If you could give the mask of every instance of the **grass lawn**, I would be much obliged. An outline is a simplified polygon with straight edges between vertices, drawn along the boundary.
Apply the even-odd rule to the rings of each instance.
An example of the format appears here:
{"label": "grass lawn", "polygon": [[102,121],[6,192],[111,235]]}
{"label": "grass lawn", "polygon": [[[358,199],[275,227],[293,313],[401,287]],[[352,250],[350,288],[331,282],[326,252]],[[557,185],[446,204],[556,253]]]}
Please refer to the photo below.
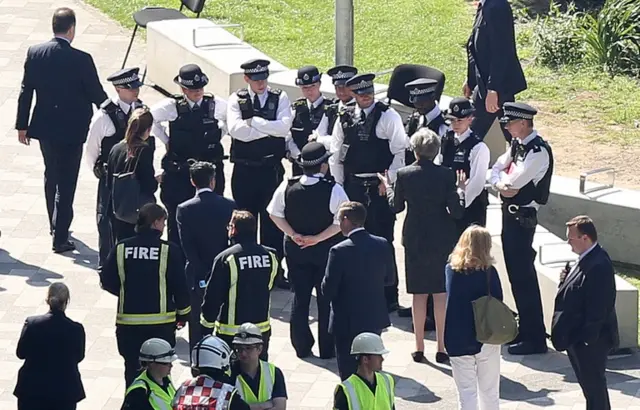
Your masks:
{"label": "grass lawn", "polygon": [[[442,70],[447,76],[446,94],[459,96],[466,69],[466,53],[464,48],[473,20],[474,11],[468,0],[430,0],[426,1],[404,0],[370,1],[355,0],[355,64],[363,71],[380,71],[407,62],[431,65]],[[578,122],[583,130],[579,137],[591,141],[612,141],[617,144],[640,143],[640,128],[635,127],[634,120],[640,120],[640,99],[636,98],[640,83],[627,78],[610,79],[607,75],[596,71],[551,70],[535,65],[530,26],[519,26],[518,31],[519,53],[524,62],[530,88],[518,98],[532,101],[548,114],[544,120],[553,128],[571,129],[571,125]],[[333,65],[334,41],[334,0],[209,0],[202,16],[218,22],[242,23],[245,27],[245,40],[286,66],[293,68],[312,63],[324,70]],[[153,1],[133,0],[85,0],[126,26],[133,27],[131,14],[145,5],[177,6],[178,0],[157,0]],[[380,78],[381,83],[389,80],[387,76]]]}

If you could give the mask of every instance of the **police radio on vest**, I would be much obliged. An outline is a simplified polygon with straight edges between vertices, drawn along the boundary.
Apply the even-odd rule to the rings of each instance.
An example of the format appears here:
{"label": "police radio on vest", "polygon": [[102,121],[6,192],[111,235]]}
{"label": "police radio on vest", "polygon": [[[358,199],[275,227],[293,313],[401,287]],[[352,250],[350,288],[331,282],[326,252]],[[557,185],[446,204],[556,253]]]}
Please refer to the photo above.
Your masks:
{"label": "police radio on vest", "polygon": [[159,260],[159,256],[160,248],[156,247],[141,247],[135,246],[137,247],[125,247],[125,259],[134,259],[155,260]]}
{"label": "police radio on vest", "polygon": [[248,256],[243,256],[239,257],[239,269],[242,270],[247,267],[250,269],[257,268],[271,268],[270,255],[250,255]]}

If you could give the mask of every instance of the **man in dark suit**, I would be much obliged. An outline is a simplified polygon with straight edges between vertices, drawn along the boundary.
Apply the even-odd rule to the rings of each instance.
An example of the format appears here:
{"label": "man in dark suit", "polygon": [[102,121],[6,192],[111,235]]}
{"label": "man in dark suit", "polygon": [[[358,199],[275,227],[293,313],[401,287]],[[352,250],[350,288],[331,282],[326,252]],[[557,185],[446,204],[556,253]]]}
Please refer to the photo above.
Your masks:
{"label": "man in dark suit", "polygon": [[580,255],[577,263],[571,268],[568,263],[561,275],[561,280],[556,298],[552,326],[551,339],[556,350],[561,351],[567,350],[570,361],[586,400],[586,410],[611,410],[605,375],[606,360],[609,351],[617,345],[619,341],[615,308],[616,290],[614,269],[608,254],[597,242],[597,232],[592,220],[587,216],[576,216],[567,223],[567,239],[574,252]]}
{"label": "man in dark suit", "polygon": [[[53,251],[59,253],[74,250],[75,246],[69,239],[69,229],[73,216],[73,204],[82,154],[82,148],[87,136],[90,121],[93,114],[92,103],[98,107],[108,98],[101,85],[93,59],[89,54],[71,47],[75,34],[76,19],[73,10],[61,7],[54,12],[52,23],[55,38],[47,42],[30,47],[27,53],[18,104],[16,126],[20,143],[30,145],[30,138],[38,139],[45,164],[44,185],[51,233],[53,237]],[[32,116],[31,108],[34,90],[38,96]]]}
{"label": "man in dark suit", "polygon": [[[513,13],[508,0],[479,0],[477,11],[471,35],[467,44],[468,67],[467,72],[467,79],[463,87],[463,93],[466,98],[472,97],[476,110],[472,128],[478,138],[483,139],[497,117],[502,115],[501,108],[505,102],[511,102],[515,100],[515,95],[527,89],[527,83],[517,55],[515,38]],[[508,131],[502,126],[503,133],[507,141],[511,142],[511,137]]]}
{"label": "man in dark suit", "polygon": [[395,265],[390,244],[383,238],[369,234],[364,228],[367,212],[365,207],[361,203],[349,201],[342,204],[339,211],[340,228],[346,239],[330,249],[326,271],[321,287],[325,298],[331,301],[331,310],[328,328],[335,338],[338,367],[341,380],[345,380],[357,370],[357,363],[350,350],[353,339],[362,332],[381,334],[382,330],[390,326],[390,322],[385,297],[385,286],[395,280]]}
{"label": "man in dark suit", "polygon": [[182,247],[187,260],[185,269],[189,288],[191,289],[191,302],[192,308],[189,326],[189,338],[191,349],[202,337],[200,330],[200,322],[201,306],[208,278],[212,270],[213,262],[216,256],[228,247],[228,237],[227,228],[230,222],[233,211],[236,207],[236,203],[215,193],[215,168],[211,163],[203,162],[195,162],[190,167],[190,173],[191,181],[197,191],[194,197],[177,206],[176,216],[178,231]]}

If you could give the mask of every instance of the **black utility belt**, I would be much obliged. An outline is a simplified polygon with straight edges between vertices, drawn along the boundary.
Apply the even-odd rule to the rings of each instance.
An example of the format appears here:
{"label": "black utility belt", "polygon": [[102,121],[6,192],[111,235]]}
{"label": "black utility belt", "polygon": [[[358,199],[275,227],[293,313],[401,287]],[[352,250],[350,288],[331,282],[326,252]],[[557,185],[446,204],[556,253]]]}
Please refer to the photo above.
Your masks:
{"label": "black utility belt", "polygon": [[241,165],[252,167],[275,167],[279,164],[281,160],[277,160],[274,158],[267,158],[260,160],[249,160],[245,159],[231,158],[230,162]]}
{"label": "black utility belt", "polygon": [[378,179],[377,173],[357,173],[355,174],[351,173],[346,175],[345,182],[348,183],[357,185],[365,187],[375,187],[379,186],[380,182],[379,177]]}
{"label": "black utility belt", "polygon": [[520,223],[521,226],[527,228],[535,228],[538,222],[537,219],[537,209],[533,207],[529,206],[519,206],[521,205],[503,203],[502,207],[503,211]]}

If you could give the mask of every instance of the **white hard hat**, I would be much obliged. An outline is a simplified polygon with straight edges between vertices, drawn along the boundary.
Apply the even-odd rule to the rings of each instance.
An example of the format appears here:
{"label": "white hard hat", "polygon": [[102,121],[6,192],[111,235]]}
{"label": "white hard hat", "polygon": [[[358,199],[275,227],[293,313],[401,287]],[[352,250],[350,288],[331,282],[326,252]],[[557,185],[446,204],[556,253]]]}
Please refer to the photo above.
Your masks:
{"label": "white hard hat", "polygon": [[170,363],[177,359],[175,351],[167,341],[159,338],[151,338],[144,342],[141,347],[139,358],[140,362]]}
{"label": "white hard hat", "polygon": [[192,367],[199,369],[204,368],[220,369],[224,371],[228,369],[232,352],[227,343],[218,337],[211,335],[207,335],[195,345],[191,353],[191,359]]}
{"label": "white hard hat", "polygon": [[258,326],[252,323],[243,323],[239,328],[233,340],[233,344],[247,345],[263,344],[262,333],[258,327]]}
{"label": "white hard hat", "polygon": [[378,334],[372,333],[364,332],[355,337],[352,343],[351,350],[352,355],[366,354],[375,355],[383,355],[389,353],[389,351],[385,349],[382,339]]}

